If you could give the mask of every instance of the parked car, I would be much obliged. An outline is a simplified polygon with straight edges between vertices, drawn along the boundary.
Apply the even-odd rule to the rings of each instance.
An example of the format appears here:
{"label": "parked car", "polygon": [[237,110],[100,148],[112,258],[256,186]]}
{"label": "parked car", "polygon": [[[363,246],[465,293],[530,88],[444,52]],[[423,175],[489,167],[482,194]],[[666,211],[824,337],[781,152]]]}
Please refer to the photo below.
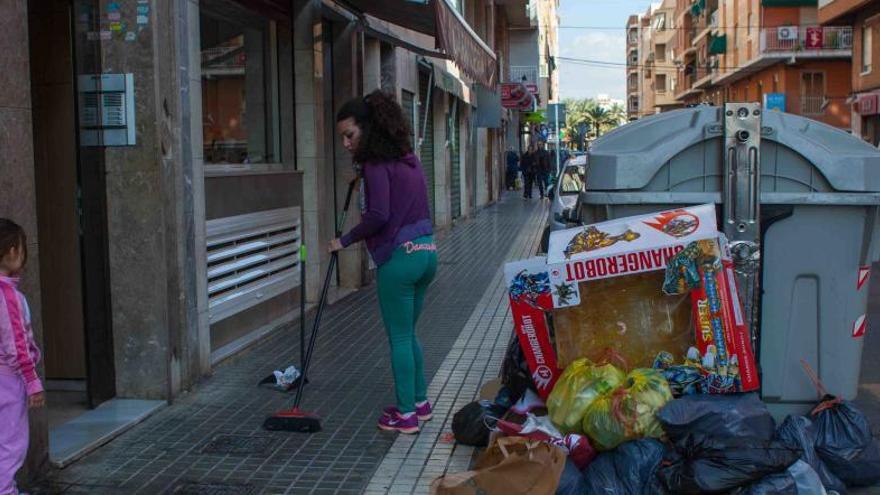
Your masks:
{"label": "parked car", "polygon": [[586,184],[586,171],[588,164],[588,158],[586,154],[573,156],[567,160],[548,190],[548,196],[552,202],[546,225],[541,238],[541,252],[547,253],[550,232],[561,230],[575,226],[567,220],[572,210],[576,206],[580,192],[585,190]]}

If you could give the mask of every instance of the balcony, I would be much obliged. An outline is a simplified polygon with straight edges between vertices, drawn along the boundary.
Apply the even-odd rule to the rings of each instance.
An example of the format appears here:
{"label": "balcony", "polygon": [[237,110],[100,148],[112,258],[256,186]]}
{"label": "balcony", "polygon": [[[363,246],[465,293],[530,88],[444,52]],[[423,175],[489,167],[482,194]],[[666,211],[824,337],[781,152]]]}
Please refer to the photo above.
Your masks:
{"label": "balcony", "polygon": [[539,79],[539,71],[537,66],[512,66],[510,68],[510,77],[509,81],[514,82],[522,82],[528,84],[537,84]]}
{"label": "balcony", "polygon": [[727,85],[765,68],[781,62],[793,63],[800,59],[851,59],[853,50],[853,31],[851,26],[781,26],[761,29],[758,55],[735,69],[718,75],[712,83],[719,85]]}
{"label": "balcony", "polygon": [[783,27],[765,28],[761,30],[760,47],[761,54],[772,54],[779,53],[794,54],[798,56],[817,57],[829,56],[834,57],[848,57],[852,55],[853,41],[853,31],[851,26],[781,26]]}

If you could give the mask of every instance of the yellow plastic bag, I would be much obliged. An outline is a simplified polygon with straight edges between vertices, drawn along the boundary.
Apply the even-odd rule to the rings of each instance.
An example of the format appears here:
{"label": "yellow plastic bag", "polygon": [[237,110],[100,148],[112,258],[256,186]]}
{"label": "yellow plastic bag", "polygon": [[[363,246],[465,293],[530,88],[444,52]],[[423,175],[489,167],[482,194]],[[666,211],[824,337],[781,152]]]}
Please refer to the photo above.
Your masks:
{"label": "yellow plastic bag", "polygon": [[614,390],[624,382],[625,377],[624,373],[612,365],[608,364],[597,366],[585,358],[571,362],[555,385],[547,401],[547,406],[551,421],[564,433],[582,433],[582,421],[586,410],[595,399]]}
{"label": "yellow plastic bag", "polygon": [[659,371],[651,369],[635,369],[627,376],[624,384],[619,388],[598,398],[591,403],[585,412],[583,420],[583,430],[589,437],[593,446],[599,450],[610,450],[627,441],[648,437],[659,438],[663,435],[663,431],[655,416],[656,412],[672,399],[671,390],[666,380]]}

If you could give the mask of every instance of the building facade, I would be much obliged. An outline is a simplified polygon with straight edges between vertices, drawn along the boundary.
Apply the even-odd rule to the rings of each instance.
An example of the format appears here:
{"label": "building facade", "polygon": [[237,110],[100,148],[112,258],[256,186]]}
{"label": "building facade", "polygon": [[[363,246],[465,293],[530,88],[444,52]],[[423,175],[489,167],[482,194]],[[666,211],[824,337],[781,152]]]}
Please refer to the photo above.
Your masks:
{"label": "building facade", "polygon": [[641,36],[640,15],[631,15],[627,21],[626,30],[627,54],[626,52],[627,98],[627,116],[628,120],[634,120],[639,119],[641,87],[642,81],[640,69],[640,54]]}
{"label": "building facade", "polygon": [[[817,0],[676,0],[673,4],[673,17],[676,23],[675,48],[672,60],[677,77],[674,98],[681,107],[704,103],[719,105],[729,101],[747,101],[762,102],[766,108],[803,115],[839,128],[849,129],[852,121],[848,101],[852,86],[850,74],[854,39],[852,25],[832,23],[819,24]],[[671,105],[660,110],[676,107]]]}
{"label": "building facade", "polygon": [[[414,147],[425,168],[435,226],[441,231],[497,200],[504,188],[503,152],[519,117],[500,105],[499,82],[511,78],[518,24],[535,23],[535,78],[551,100],[559,90],[553,65],[556,35],[555,0],[436,0],[398,5],[362,0],[188,0],[170,3],[152,0],[14,0],[0,6],[3,23],[6,90],[0,100],[4,123],[0,138],[7,153],[1,173],[5,191],[20,191],[0,201],[0,214],[25,226],[31,255],[22,286],[31,303],[38,343],[42,349],[50,409],[32,411],[32,438],[25,478],[39,473],[49,461],[64,464],[48,434],[78,415],[120,403],[152,410],[192,388],[219,364],[297,318],[300,294],[314,304],[328,263],[327,242],[359,219],[353,210],[345,226],[338,224],[342,199],[354,174],[351,157],[335,135],[335,113],[345,101],[379,88],[396,96],[411,122]],[[362,245],[342,251],[331,298],[335,300],[371,281],[374,271]]]}
{"label": "building facade", "polygon": [[[545,112],[548,104],[559,100],[559,80],[556,68],[556,59],[558,55],[558,0],[531,0],[524,14],[519,12],[508,15],[509,71],[501,74],[503,84],[520,84],[533,96],[531,108],[510,109],[511,118],[507,136],[508,143],[517,151],[524,150],[537,131],[535,127],[525,119],[525,114],[532,112]],[[547,140],[549,136],[541,136],[539,140]]]}
{"label": "building facade", "polygon": [[851,82],[852,94],[848,100],[852,105],[851,121],[853,134],[876,146],[880,145],[880,105],[878,101],[880,97],[880,3],[868,0],[820,0],[818,19],[823,26],[831,26],[846,25],[851,27],[853,40],[853,54],[851,66]]}

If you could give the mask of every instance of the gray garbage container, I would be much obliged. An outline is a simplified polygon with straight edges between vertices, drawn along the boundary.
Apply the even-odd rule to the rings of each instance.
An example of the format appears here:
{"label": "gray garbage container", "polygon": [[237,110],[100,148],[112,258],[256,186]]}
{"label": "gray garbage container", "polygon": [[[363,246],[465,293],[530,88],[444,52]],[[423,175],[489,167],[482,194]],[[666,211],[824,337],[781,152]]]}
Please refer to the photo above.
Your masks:
{"label": "gray garbage container", "polygon": [[[857,395],[868,291],[865,269],[878,260],[880,192],[880,151],[845,132],[799,116],[768,111],[762,118],[760,153],[762,254],[762,290],[758,347],[763,397],[775,414],[802,413],[815,404],[816,390],[802,368],[801,359],[809,363],[829,390],[848,399]],[[583,224],[688,205],[722,202],[724,159],[722,155],[724,126],[722,108],[705,106],[659,114],[625,125],[595,141],[591,150],[586,192],[579,198],[578,217]]]}

